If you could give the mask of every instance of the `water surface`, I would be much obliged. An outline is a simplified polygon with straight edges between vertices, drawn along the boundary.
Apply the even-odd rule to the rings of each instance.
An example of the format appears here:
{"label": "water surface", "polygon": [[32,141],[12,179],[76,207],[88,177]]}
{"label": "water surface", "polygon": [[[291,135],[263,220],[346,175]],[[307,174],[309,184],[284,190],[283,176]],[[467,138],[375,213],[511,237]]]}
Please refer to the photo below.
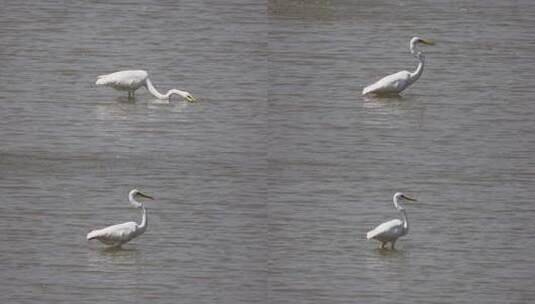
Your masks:
{"label": "water surface", "polygon": [[[215,1],[145,2],[133,0],[126,3],[9,1],[0,12],[0,190],[1,196],[0,299],[2,303],[110,303],[123,302],[180,303],[494,303],[527,303],[535,297],[532,285],[535,280],[533,180],[534,120],[533,85],[535,7],[529,2],[426,1],[422,3],[362,1]],[[192,105],[176,99],[167,104],[157,102],[141,88],[134,103],[126,101],[121,93],[93,86],[95,75],[131,68],[148,70],[156,87],[162,91],[172,88],[187,89],[202,101]],[[90,229],[141,218],[139,212],[128,205],[125,194],[134,186],[158,198],[148,204],[149,227],[146,233],[120,250],[105,250],[101,244],[86,242],[85,235]],[[414,34],[434,40],[437,45],[425,48],[427,64],[422,78],[397,99],[364,98],[359,94],[363,87],[386,74],[416,67],[415,59],[408,54],[408,41]],[[420,201],[407,207],[411,233],[398,241],[396,252],[380,251],[375,243],[365,240],[365,232],[379,223],[398,216],[390,203],[395,191],[406,191]]]}

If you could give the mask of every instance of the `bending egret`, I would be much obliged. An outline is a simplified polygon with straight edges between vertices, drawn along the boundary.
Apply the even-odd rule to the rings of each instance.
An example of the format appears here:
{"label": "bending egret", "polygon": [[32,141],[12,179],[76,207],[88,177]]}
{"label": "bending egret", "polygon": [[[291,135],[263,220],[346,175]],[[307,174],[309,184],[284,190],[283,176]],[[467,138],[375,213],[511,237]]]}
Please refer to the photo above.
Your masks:
{"label": "bending egret", "polygon": [[128,97],[133,99],[135,90],[136,90],[142,86],[146,87],[152,95],[159,99],[167,100],[174,94],[179,95],[190,102],[194,102],[196,99],[188,92],[180,90],[174,89],[169,90],[166,94],[159,93],[152,84],[146,71],[142,70],[127,70],[125,71],[121,71],[105,75],[101,75],[97,77],[96,85],[101,85],[108,86],[121,91],[128,91]]}
{"label": "bending egret", "polygon": [[381,248],[385,248],[385,246],[389,241],[391,244],[391,248],[393,251],[396,240],[400,237],[408,233],[409,225],[406,213],[403,207],[399,205],[399,200],[404,199],[410,201],[416,201],[416,199],[410,197],[400,192],[394,193],[393,200],[394,206],[401,214],[403,220],[396,219],[383,223],[367,233],[367,239],[376,239],[382,243]]}
{"label": "bending egret", "polygon": [[96,239],[107,245],[116,246],[120,247],[123,244],[144,233],[147,227],[148,223],[145,209],[143,204],[137,201],[135,197],[142,197],[150,199],[154,199],[150,196],[145,194],[136,189],[132,189],[129,193],[128,197],[131,204],[136,208],[142,208],[142,220],[140,224],[133,222],[128,222],[111,226],[101,229],[91,231],[87,235],[87,240]]}
{"label": "bending egret", "polygon": [[433,45],[434,43],[428,40],[423,39],[419,37],[413,37],[410,41],[410,53],[414,55],[418,59],[419,63],[415,71],[414,72],[402,71],[389,75],[370,85],[363,89],[362,95],[370,94],[383,95],[396,95],[398,94],[416,81],[422,75],[424,67],[425,59],[423,52],[415,52],[415,45],[418,43],[429,45]]}

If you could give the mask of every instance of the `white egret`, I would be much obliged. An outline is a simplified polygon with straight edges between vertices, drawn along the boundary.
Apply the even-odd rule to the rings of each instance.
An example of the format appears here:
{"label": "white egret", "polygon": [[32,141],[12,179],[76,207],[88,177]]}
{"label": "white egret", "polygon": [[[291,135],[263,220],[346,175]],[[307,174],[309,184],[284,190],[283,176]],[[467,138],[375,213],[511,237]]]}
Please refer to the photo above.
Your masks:
{"label": "white egret", "polygon": [[101,75],[97,77],[96,85],[108,86],[121,91],[128,91],[128,97],[133,99],[135,90],[143,86],[147,88],[152,95],[159,99],[164,100],[170,99],[171,95],[176,94],[193,103],[196,100],[189,92],[176,89],[169,90],[166,94],[162,94],[155,89],[150,80],[146,71],[142,70],[126,70],[105,75]]}
{"label": "white egret", "polygon": [[416,52],[415,47],[416,44],[420,43],[428,45],[433,45],[434,43],[429,40],[426,40],[419,37],[413,37],[410,41],[410,53],[414,55],[418,59],[419,63],[415,71],[414,72],[402,71],[389,75],[370,85],[364,88],[362,94],[365,95],[369,94],[382,95],[396,95],[414,83],[422,75],[425,62],[425,57],[422,51]]}
{"label": "white egret", "polygon": [[394,206],[401,214],[402,219],[394,219],[381,224],[372,230],[367,233],[367,239],[376,239],[382,243],[381,248],[385,248],[386,245],[389,241],[391,244],[391,249],[394,249],[395,243],[398,238],[408,233],[409,227],[409,223],[407,217],[406,212],[403,207],[399,205],[399,200],[417,201],[415,199],[410,197],[400,192],[394,193],[393,200]]}
{"label": "white egret", "polygon": [[107,245],[116,246],[120,247],[123,244],[144,233],[147,228],[148,223],[145,206],[136,200],[136,197],[142,197],[150,199],[154,198],[143,193],[136,189],[132,189],[129,193],[128,197],[131,204],[136,208],[142,208],[142,220],[140,224],[133,222],[128,222],[111,226],[101,229],[91,231],[87,235],[87,240],[96,239]]}

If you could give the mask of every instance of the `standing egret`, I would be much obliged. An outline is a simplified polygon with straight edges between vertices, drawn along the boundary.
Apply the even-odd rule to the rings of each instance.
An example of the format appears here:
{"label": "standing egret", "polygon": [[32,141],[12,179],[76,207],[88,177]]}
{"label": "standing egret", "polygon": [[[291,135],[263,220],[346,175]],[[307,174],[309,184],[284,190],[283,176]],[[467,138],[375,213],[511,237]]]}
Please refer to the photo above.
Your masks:
{"label": "standing egret", "polygon": [[425,59],[423,52],[419,51],[415,52],[415,45],[418,43],[429,45],[433,45],[434,43],[428,40],[423,39],[419,37],[413,37],[410,41],[410,53],[414,55],[418,59],[419,63],[415,71],[414,72],[402,71],[389,75],[370,85],[364,88],[362,94],[365,95],[369,94],[382,95],[396,95],[398,94],[416,81],[422,75],[424,67]]}
{"label": "standing egret", "polygon": [[376,239],[382,243],[381,248],[385,248],[385,246],[389,241],[391,244],[391,248],[393,251],[396,240],[400,237],[408,233],[409,225],[407,217],[406,212],[403,207],[398,204],[400,200],[416,201],[416,199],[410,197],[400,192],[394,193],[393,200],[394,206],[401,214],[402,220],[396,219],[391,220],[381,224],[372,230],[367,233],[367,239]]}
{"label": "standing egret", "polygon": [[146,71],[142,70],[127,70],[125,71],[121,71],[105,75],[101,75],[97,77],[96,85],[101,85],[108,86],[121,91],[128,91],[128,97],[133,99],[135,90],[143,86],[147,88],[152,95],[159,99],[164,100],[170,99],[171,95],[176,94],[193,103],[196,99],[188,92],[176,89],[169,90],[166,94],[162,94],[155,89],[150,80]]}
{"label": "standing egret", "polygon": [[119,247],[123,244],[144,233],[147,227],[148,222],[144,205],[136,200],[137,197],[142,197],[150,199],[154,198],[145,194],[136,189],[132,189],[129,193],[128,197],[131,204],[136,208],[142,208],[142,220],[140,224],[133,222],[128,222],[111,226],[101,229],[91,231],[87,235],[87,240],[96,239],[105,244]]}

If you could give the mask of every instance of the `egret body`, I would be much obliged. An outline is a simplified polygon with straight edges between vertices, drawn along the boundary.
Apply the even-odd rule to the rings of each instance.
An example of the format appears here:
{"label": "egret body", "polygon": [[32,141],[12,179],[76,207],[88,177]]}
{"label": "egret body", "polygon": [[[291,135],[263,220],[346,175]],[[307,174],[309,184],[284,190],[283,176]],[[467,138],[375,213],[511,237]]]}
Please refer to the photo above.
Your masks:
{"label": "egret body", "polygon": [[419,63],[415,71],[411,72],[407,71],[402,71],[389,75],[370,85],[364,88],[362,94],[365,95],[369,94],[380,95],[397,95],[418,80],[422,74],[424,69],[425,59],[424,53],[420,51],[416,52],[415,47],[418,43],[429,45],[433,45],[433,42],[417,37],[413,37],[410,41],[409,49],[411,54],[415,56],[419,62]]}
{"label": "egret body", "polygon": [[141,193],[139,190],[135,189],[129,192],[129,202],[136,208],[142,208],[142,220],[140,224],[133,222],[128,222],[111,226],[101,229],[91,231],[87,235],[87,240],[96,239],[107,245],[114,246],[120,246],[125,243],[126,243],[144,233],[147,228],[148,223],[147,216],[143,203],[137,201],[136,198],[141,197],[153,199],[151,196]]}
{"label": "egret body", "polygon": [[189,92],[176,89],[171,89],[165,95],[158,92],[148,77],[148,73],[143,70],[126,70],[104,75],[101,75],[97,77],[96,85],[108,86],[121,91],[127,91],[129,99],[134,97],[134,92],[139,88],[143,86],[147,88],[152,95],[161,100],[169,100],[172,95],[175,94],[180,96],[189,102],[193,102],[196,100]]}
{"label": "egret body", "polygon": [[389,241],[391,244],[391,249],[394,249],[395,243],[398,238],[407,234],[409,230],[409,224],[406,212],[402,206],[398,203],[402,200],[415,201],[417,200],[408,196],[400,192],[394,193],[393,200],[394,206],[401,214],[402,219],[394,219],[381,224],[372,230],[367,233],[367,239],[374,239],[382,243],[380,248],[384,248]]}

